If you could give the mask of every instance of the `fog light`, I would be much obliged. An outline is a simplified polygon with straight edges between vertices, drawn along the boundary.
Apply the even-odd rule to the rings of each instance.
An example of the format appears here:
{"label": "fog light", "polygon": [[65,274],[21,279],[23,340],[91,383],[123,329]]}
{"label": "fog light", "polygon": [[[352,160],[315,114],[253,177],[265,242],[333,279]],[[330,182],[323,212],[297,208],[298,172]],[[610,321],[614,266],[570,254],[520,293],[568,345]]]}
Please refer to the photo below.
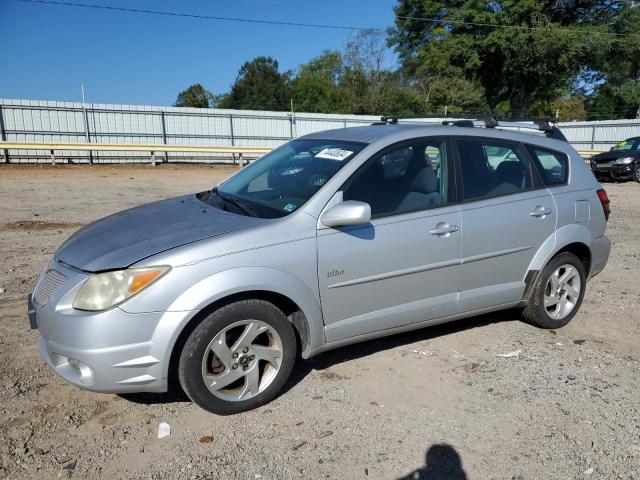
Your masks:
{"label": "fog light", "polygon": [[77,382],[86,385],[90,385],[94,382],[94,377],[93,370],[89,366],[78,360],[71,358],[67,357],[66,366],[67,364],[67,373]]}
{"label": "fog light", "polygon": [[67,361],[69,365],[79,370],[81,369],[81,367],[85,366],[84,364],[77,360],[69,357]]}

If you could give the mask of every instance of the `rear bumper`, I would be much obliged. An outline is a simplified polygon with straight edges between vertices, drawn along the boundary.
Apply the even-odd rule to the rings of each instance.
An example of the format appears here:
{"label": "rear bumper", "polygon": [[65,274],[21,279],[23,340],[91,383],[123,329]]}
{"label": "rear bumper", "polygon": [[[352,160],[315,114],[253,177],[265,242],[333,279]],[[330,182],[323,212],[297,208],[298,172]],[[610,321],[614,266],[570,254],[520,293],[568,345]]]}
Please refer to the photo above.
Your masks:
{"label": "rear bumper", "polygon": [[610,253],[611,247],[610,241],[606,235],[593,239],[590,249],[591,251],[591,266],[589,274],[589,278],[592,278],[603,270],[607,264]]}

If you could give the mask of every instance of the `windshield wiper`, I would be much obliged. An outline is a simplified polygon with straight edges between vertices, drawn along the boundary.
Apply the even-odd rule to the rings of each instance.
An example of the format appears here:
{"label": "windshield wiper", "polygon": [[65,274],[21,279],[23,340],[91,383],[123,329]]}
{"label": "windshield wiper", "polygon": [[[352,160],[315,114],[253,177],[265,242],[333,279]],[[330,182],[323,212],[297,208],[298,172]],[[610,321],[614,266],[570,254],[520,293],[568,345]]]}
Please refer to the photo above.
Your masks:
{"label": "windshield wiper", "polygon": [[225,202],[230,203],[239,209],[244,213],[249,216],[253,217],[257,217],[257,213],[249,207],[243,203],[239,201],[233,197],[220,193],[217,188],[212,189],[211,192],[214,193]]}

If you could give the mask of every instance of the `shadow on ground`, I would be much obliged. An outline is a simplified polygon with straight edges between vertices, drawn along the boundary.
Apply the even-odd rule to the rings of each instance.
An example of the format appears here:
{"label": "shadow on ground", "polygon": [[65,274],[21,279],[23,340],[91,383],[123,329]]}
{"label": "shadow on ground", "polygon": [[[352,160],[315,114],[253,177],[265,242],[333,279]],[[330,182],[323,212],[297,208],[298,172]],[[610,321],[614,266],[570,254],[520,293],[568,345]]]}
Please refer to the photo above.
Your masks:
{"label": "shadow on ground", "polygon": [[[512,310],[506,310],[459,320],[452,322],[420,329],[364,342],[354,344],[323,353],[306,361],[298,361],[290,378],[280,394],[284,395],[298,384],[310,373],[315,370],[325,370],[335,365],[401,346],[432,339],[462,331],[480,327],[499,322],[510,321],[519,318],[517,313]],[[161,404],[191,401],[174,380],[170,385],[170,393],[143,393],[121,394],[121,398],[139,404]]]}
{"label": "shadow on ground", "polygon": [[398,480],[466,480],[468,478],[462,467],[461,459],[458,453],[452,446],[445,444],[433,444],[427,451],[425,457],[425,465],[419,468],[407,475],[399,478]]}
{"label": "shadow on ground", "polygon": [[313,370],[324,370],[341,363],[358,359],[376,353],[417,342],[436,338],[454,333],[505,321],[512,321],[519,318],[518,313],[512,310],[506,310],[459,320],[439,325],[424,328],[343,347],[323,353],[306,361],[299,361],[282,393],[284,394],[304,379]]}

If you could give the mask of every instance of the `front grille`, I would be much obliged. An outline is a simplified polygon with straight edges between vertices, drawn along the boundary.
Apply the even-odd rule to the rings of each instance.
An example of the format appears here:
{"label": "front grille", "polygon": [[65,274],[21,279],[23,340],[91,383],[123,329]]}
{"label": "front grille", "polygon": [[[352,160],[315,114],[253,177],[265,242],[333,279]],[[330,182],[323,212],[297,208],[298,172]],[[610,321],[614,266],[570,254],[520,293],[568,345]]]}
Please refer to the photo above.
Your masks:
{"label": "front grille", "polygon": [[48,304],[53,296],[64,284],[66,280],[66,276],[55,270],[49,269],[51,270],[46,271],[37,283],[33,296],[35,302],[41,306]]}

